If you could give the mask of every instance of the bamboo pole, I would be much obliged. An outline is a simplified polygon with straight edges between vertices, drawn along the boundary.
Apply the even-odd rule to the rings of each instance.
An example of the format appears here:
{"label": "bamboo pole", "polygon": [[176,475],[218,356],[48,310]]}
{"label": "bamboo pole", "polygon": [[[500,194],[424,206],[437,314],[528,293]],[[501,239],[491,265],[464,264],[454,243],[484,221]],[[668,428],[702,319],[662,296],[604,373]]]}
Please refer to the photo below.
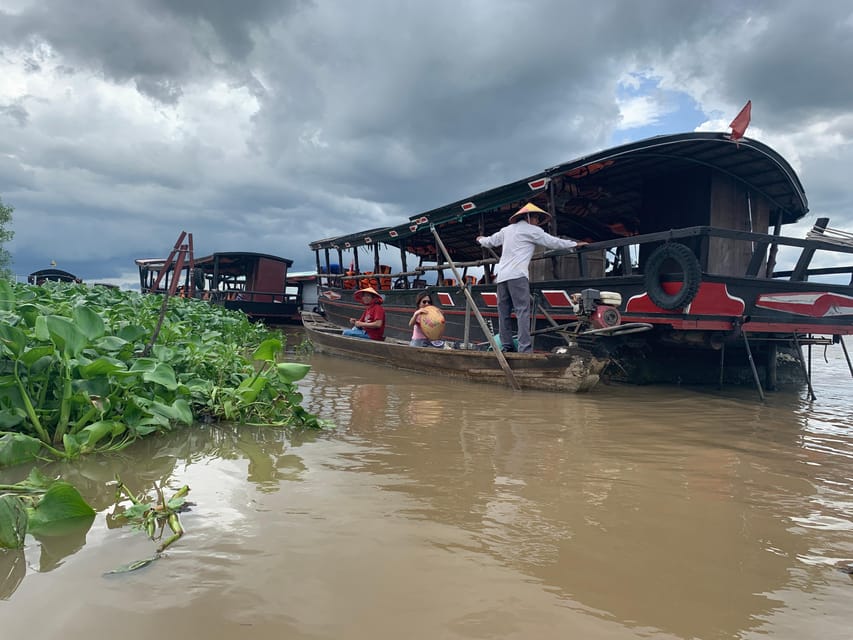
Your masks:
{"label": "bamboo pole", "polygon": [[[463,284],[462,290],[484,334],[488,340],[493,350],[500,365],[506,376],[508,384],[516,391],[521,388],[512,371],[504,355],[498,347],[494,337],[488,327],[474,300],[468,287]],[[430,229],[436,241],[437,245],[443,254],[448,264],[453,272],[457,282],[462,283],[461,277],[434,225],[430,225]]]}

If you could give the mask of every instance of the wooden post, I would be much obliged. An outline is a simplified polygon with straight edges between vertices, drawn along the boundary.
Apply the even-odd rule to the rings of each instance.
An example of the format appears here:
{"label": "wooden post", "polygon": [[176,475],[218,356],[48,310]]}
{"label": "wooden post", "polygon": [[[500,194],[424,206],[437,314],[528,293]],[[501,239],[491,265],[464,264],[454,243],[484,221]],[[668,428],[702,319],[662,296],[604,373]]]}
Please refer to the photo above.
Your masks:
{"label": "wooden post", "polygon": [[724,341],[721,346],[720,353],[719,376],[718,389],[722,390],[724,382],[725,362],[725,354],[726,346]]}
{"label": "wooden post", "polygon": [[[807,274],[809,265],[816,249],[812,247],[803,247],[800,257],[794,269],[790,278],[791,281],[808,281],[808,276]],[[829,222],[829,218],[819,218],[812,229],[817,230],[825,230]]]}
{"label": "wooden post", "polygon": [[[771,245],[767,261],[765,273],[765,277],[772,278],[775,267],[778,250],[778,244],[775,242]],[[776,222],[774,226],[773,236],[777,238],[781,235],[782,217],[783,213],[781,209],[778,212]]]}
{"label": "wooden post", "polygon": [[771,341],[768,343],[767,358],[766,383],[766,388],[771,391],[775,391],[777,389],[778,379],[777,371],[778,349],[777,343]]}

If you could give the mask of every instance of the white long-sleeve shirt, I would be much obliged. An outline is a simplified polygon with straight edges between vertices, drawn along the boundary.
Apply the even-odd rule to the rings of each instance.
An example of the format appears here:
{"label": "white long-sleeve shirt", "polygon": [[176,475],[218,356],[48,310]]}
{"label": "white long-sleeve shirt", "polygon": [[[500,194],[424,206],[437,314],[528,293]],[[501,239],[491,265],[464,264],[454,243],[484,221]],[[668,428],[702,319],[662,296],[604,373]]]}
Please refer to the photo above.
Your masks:
{"label": "white long-sleeve shirt", "polygon": [[503,246],[502,253],[497,266],[497,275],[496,282],[503,282],[521,277],[528,278],[528,271],[529,263],[537,246],[544,247],[548,249],[567,249],[577,246],[576,241],[558,238],[547,233],[539,227],[522,220],[515,223],[508,225],[490,236],[479,237],[479,242],[481,246],[492,248]]}

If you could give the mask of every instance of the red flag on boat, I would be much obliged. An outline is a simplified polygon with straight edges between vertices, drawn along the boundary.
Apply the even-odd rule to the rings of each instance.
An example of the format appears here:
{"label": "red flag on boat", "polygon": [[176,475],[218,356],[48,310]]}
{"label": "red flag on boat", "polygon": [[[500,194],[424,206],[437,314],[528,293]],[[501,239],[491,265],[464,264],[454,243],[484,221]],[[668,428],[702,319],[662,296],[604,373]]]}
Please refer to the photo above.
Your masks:
{"label": "red flag on boat", "polygon": [[736,141],[743,137],[751,119],[751,100],[749,100],[730,124],[729,126],[732,130],[730,138],[734,141]]}

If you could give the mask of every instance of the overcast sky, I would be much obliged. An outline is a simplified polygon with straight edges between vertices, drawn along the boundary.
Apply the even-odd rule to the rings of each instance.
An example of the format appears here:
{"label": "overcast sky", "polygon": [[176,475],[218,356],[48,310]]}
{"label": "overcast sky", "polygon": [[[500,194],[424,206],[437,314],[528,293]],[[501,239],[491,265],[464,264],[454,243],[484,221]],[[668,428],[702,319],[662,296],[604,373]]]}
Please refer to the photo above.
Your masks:
{"label": "overcast sky", "polygon": [[748,99],[753,100],[752,122],[746,134],[780,151],[798,171],[811,205],[804,227],[827,215],[833,227],[853,227],[853,5],[849,0],[695,1],[445,0],[0,0],[0,198],[13,208],[13,272],[23,275],[55,263],[88,281],[136,283],[135,257],[165,257],[182,230],[193,232],[196,256],[218,251],[261,251],[293,258],[295,271],[314,268],[309,241],[372,227],[401,223],[409,216],[614,145],[651,136],[697,130],[723,131]]}

